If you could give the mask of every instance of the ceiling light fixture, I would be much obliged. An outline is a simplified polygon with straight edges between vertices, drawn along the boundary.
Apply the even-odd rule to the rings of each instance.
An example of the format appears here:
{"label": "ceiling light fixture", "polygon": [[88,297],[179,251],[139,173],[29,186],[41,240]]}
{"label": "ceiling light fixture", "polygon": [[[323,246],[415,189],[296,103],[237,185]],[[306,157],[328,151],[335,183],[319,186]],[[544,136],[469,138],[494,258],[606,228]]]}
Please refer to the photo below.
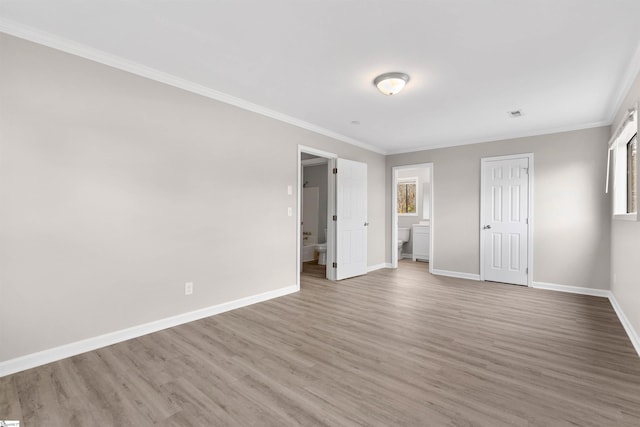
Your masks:
{"label": "ceiling light fixture", "polygon": [[385,73],[375,78],[373,82],[380,92],[386,95],[392,95],[396,94],[401,91],[409,80],[409,75],[399,72],[388,72],[390,73]]}

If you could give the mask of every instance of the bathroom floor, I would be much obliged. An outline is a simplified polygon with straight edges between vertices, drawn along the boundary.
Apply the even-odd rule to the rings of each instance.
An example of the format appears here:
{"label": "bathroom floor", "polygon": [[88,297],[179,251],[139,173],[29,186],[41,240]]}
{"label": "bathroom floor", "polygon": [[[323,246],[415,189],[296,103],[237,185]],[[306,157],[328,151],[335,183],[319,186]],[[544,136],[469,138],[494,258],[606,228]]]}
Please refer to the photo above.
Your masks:
{"label": "bathroom floor", "polygon": [[302,274],[310,276],[322,278],[326,278],[326,265],[319,265],[317,260],[313,260],[315,261],[303,262]]}
{"label": "bathroom floor", "polygon": [[418,260],[414,261],[410,258],[403,258],[398,260],[398,268],[401,268],[413,265],[415,265],[415,263],[418,263],[423,266],[426,265],[426,268],[428,272],[429,261]]}

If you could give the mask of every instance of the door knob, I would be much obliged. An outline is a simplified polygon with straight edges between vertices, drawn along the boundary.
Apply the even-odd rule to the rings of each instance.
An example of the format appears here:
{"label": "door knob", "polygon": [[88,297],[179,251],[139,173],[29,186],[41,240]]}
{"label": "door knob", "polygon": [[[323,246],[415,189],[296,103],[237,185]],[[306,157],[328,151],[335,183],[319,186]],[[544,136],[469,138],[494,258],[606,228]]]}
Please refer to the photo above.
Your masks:
{"label": "door knob", "polygon": [[486,225],[482,228],[485,229],[491,229],[491,225]]}
{"label": "door knob", "polygon": [[367,223],[366,221],[364,224],[365,227],[369,225],[368,221]]}

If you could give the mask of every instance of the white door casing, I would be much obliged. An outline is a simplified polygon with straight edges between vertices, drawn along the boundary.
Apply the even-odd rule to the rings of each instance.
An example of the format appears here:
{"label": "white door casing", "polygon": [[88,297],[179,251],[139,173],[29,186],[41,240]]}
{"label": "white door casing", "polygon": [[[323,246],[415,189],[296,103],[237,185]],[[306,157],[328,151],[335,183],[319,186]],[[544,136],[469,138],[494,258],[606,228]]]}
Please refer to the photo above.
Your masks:
{"label": "white door casing", "polygon": [[367,164],[343,159],[337,159],[336,187],[337,191],[336,210],[337,219],[336,224],[337,233],[336,258],[336,280],[367,274]]}
{"label": "white door casing", "polygon": [[[302,270],[302,259],[301,254],[303,245],[302,226],[302,210],[303,166],[302,153],[305,153],[324,158],[328,161],[327,167],[330,172],[336,166],[335,162],[337,158],[336,154],[324,151],[309,146],[298,145],[298,167],[297,186],[298,190],[297,205],[297,220],[296,231],[297,235],[296,242],[296,288],[300,290],[300,274]],[[331,220],[335,207],[336,198],[335,195],[336,186],[335,181],[335,175],[329,172],[327,178],[328,183],[327,194],[327,261],[326,278],[330,280],[336,280],[335,273],[335,269],[331,268],[331,264],[335,258],[335,249],[336,245],[335,232],[335,223]]]}
{"label": "white door casing", "polygon": [[531,180],[530,168],[532,161],[532,154],[482,159],[481,172],[481,279],[485,280],[522,285],[529,285],[530,233],[530,204]]}
{"label": "white door casing", "polygon": [[412,169],[427,168],[429,179],[429,184],[428,191],[429,195],[427,203],[429,218],[429,225],[428,250],[425,259],[429,261],[429,273],[434,274],[434,254],[435,250],[433,245],[434,239],[434,218],[435,214],[434,203],[434,163],[430,162],[431,163],[413,164],[392,167],[392,185],[391,208],[390,216],[391,218],[391,239],[390,243],[391,257],[391,268],[398,268],[397,233],[398,225],[397,196],[398,172],[404,169]]}

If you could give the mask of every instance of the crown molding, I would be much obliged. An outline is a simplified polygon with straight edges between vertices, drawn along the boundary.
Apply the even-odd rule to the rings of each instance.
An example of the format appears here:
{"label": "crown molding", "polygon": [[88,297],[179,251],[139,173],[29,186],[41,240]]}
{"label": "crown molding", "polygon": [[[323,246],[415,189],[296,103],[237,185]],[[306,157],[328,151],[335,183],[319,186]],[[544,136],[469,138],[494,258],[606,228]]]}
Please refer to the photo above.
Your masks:
{"label": "crown molding", "polygon": [[0,18],[0,32],[52,48],[133,74],[159,82],[249,111],[319,134],[380,154],[385,155],[386,151],[382,149],[288,115],[213,89],[208,87],[111,54],[90,47],[16,22]]}
{"label": "crown molding", "polygon": [[640,43],[639,43],[607,110],[605,120],[597,122],[559,128],[539,130],[526,133],[513,133],[481,138],[407,148],[385,150],[381,148],[346,136],[322,127],[205,86],[90,47],[4,18],[0,18],[0,32],[43,45],[127,72],[184,90],[292,125],[370,151],[383,155],[401,154],[450,147],[549,134],[611,125],[640,70]]}
{"label": "crown molding", "polygon": [[483,143],[502,141],[506,140],[537,136],[548,135],[565,132],[581,130],[611,125],[611,121],[599,121],[596,122],[564,127],[540,130],[522,133],[512,133],[467,140],[463,140],[452,142],[405,149],[393,150],[388,150],[387,155],[403,154],[445,148]]}
{"label": "crown molding", "polygon": [[617,91],[615,91],[607,112],[607,123],[612,124],[623,103],[640,71],[640,42],[639,42],[633,55],[626,68],[619,85]]}

